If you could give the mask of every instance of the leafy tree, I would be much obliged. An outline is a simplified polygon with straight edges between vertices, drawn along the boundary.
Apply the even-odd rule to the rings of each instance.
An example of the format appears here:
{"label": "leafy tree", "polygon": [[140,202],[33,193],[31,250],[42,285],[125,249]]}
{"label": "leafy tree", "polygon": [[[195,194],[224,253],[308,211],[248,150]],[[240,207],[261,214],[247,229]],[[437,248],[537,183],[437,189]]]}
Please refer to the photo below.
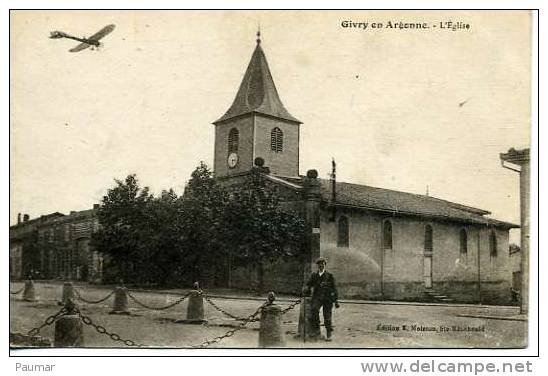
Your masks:
{"label": "leafy tree", "polygon": [[260,291],[264,289],[264,265],[282,259],[300,259],[305,231],[305,220],[296,213],[282,209],[279,193],[271,186],[267,184],[259,169],[255,169],[245,183],[232,189],[231,198],[225,208],[222,223],[226,224],[222,228],[221,234],[231,254],[231,258],[235,266],[252,266],[256,268]]}
{"label": "leafy tree", "polygon": [[100,230],[92,236],[93,245],[105,255],[104,274],[106,281],[116,281],[120,278],[129,283],[155,283],[163,285],[183,282],[206,281],[213,277],[218,285],[225,285],[231,266],[251,266],[256,268],[261,290],[264,283],[264,265],[285,258],[298,258],[301,254],[305,225],[303,218],[292,212],[283,209],[277,192],[272,186],[267,184],[259,170],[254,170],[249,179],[226,189],[215,179],[210,169],[202,162],[193,172],[182,197],[178,197],[173,190],[164,191],[156,199],[146,187],[140,187],[135,175],[129,175],[124,181],[116,180],[116,185],[107,192],[98,211]]}
{"label": "leafy tree", "polygon": [[170,285],[181,281],[184,270],[185,246],[181,235],[182,231],[182,215],[181,200],[172,189],[162,191],[161,195],[151,201],[146,211],[146,220],[145,227],[142,231],[148,245],[148,252],[143,253],[144,262],[148,267],[145,274],[147,275],[150,281],[163,285]]}
{"label": "leafy tree", "polygon": [[223,265],[225,258],[222,240],[219,236],[223,225],[222,218],[228,197],[226,192],[214,178],[212,171],[202,161],[199,166],[193,171],[185,189],[181,205],[181,217],[180,228],[185,250],[185,260],[191,279],[195,281],[203,280],[207,277],[203,272],[209,270],[214,276],[221,276],[224,271]]}
{"label": "leafy tree", "polygon": [[116,186],[108,190],[107,194],[103,197],[102,202],[97,214],[101,229],[93,235],[92,243],[98,250],[105,255],[105,276],[107,280],[114,281],[120,278],[129,282],[142,282],[147,275],[145,262],[146,258],[148,236],[146,228],[149,207],[153,198],[149,191],[148,187],[140,188],[135,175],[128,175],[124,181],[115,180]]}

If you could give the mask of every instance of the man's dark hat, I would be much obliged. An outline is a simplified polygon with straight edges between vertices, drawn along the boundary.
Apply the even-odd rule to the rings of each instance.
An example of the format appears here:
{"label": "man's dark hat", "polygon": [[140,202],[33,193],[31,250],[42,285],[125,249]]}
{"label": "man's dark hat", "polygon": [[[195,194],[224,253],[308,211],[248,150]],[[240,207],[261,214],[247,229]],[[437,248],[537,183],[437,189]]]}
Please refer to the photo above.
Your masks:
{"label": "man's dark hat", "polygon": [[314,262],[317,264],[318,264],[322,263],[327,264],[327,260],[325,258],[321,257],[320,257]]}

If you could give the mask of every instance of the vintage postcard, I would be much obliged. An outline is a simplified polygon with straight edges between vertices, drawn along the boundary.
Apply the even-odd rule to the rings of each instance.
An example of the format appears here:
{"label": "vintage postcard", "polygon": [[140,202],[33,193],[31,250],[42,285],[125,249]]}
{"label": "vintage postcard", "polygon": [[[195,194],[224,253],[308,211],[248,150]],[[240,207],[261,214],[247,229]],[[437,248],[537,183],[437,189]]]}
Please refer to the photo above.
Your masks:
{"label": "vintage postcard", "polygon": [[114,11],[12,10],[10,14],[10,214],[9,243],[10,303],[10,349],[14,355],[26,348],[48,348],[315,349],[524,348],[528,346],[529,249],[532,14],[528,11]]}

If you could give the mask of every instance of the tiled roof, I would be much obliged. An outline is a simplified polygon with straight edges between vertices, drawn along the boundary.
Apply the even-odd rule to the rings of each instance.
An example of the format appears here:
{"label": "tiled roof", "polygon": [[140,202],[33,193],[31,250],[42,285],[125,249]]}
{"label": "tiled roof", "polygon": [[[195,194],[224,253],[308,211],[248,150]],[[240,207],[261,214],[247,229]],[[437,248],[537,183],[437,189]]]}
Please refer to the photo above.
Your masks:
{"label": "tiled roof", "polygon": [[[487,211],[448,201],[429,196],[409,193],[362,185],[341,182],[337,182],[336,187],[336,201],[337,205],[365,208],[382,211],[391,212],[395,214],[404,214],[417,215],[442,219],[461,221],[469,223],[498,225],[502,227],[515,228],[520,226],[513,224],[484,217],[485,214],[490,214]],[[325,179],[321,179],[321,185],[322,199],[328,202],[332,199],[331,181]]]}
{"label": "tiled roof", "polygon": [[[483,216],[491,213],[488,211],[429,196],[422,195],[344,182],[336,182],[336,205],[391,213],[395,215],[411,215],[460,222],[490,225],[506,228],[519,228],[518,225]],[[321,183],[321,191],[322,201],[332,204],[332,181],[325,179],[319,179]],[[293,186],[298,184],[302,189],[303,179],[283,177],[278,176],[277,179],[285,181]]]}
{"label": "tiled roof", "polygon": [[229,109],[221,118],[214,122],[214,124],[242,115],[250,113],[257,113],[275,117],[298,123],[302,123],[291,115],[284,106],[281,101],[277,92],[266,58],[259,41],[254,51],[234,101]]}
{"label": "tiled roof", "polygon": [[35,218],[27,220],[29,221],[24,221],[20,223],[16,224],[10,226],[10,229],[22,228],[27,226],[40,224],[54,220],[58,218],[62,218],[66,216],[65,215],[59,212],[55,212],[50,214],[40,216],[40,217]]}

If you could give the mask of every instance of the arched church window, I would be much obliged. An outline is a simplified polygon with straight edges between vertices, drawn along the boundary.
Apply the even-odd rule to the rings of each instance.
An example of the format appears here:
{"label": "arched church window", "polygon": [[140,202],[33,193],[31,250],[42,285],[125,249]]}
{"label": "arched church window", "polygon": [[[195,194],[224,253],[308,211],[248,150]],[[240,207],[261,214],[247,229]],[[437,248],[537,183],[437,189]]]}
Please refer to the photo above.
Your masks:
{"label": "arched church window", "polygon": [[340,247],[349,247],[349,229],[348,218],[345,216],[341,216],[338,221],[338,229],[337,246]]}
{"label": "arched church window", "polygon": [[466,254],[467,252],[467,233],[465,229],[461,229],[460,232],[460,253],[462,254]]}
{"label": "arched church window", "polygon": [[238,129],[234,128],[233,128],[229,130],[228,141],[228,154],[233,153],[238,151],[239,139],[239,133]]}
{"label": "arched church window", "polygon": [[392,249],[392,225],[390,221],[386,219],[383,224],[383,249]]}
{"label": "arched church window", "polygon": [[497,239],[496,234],[494,230],[493,229],[490,233],[489,238],[489,244],[490,254],[492,257],[496,257],[497,255]]}
{"label": "arched church window", "polygon": [[425,228],[424,248],[425,253],[432,253],[433,251],[433,233],[432,226],[430,225],[426,225]]}
{"label": "arched church window", "polygon": [[283,150],[283,133],[281,129],[277,127],[276,127],[272,129],[271,134],[271,150],[275,152],[282,152]]}

